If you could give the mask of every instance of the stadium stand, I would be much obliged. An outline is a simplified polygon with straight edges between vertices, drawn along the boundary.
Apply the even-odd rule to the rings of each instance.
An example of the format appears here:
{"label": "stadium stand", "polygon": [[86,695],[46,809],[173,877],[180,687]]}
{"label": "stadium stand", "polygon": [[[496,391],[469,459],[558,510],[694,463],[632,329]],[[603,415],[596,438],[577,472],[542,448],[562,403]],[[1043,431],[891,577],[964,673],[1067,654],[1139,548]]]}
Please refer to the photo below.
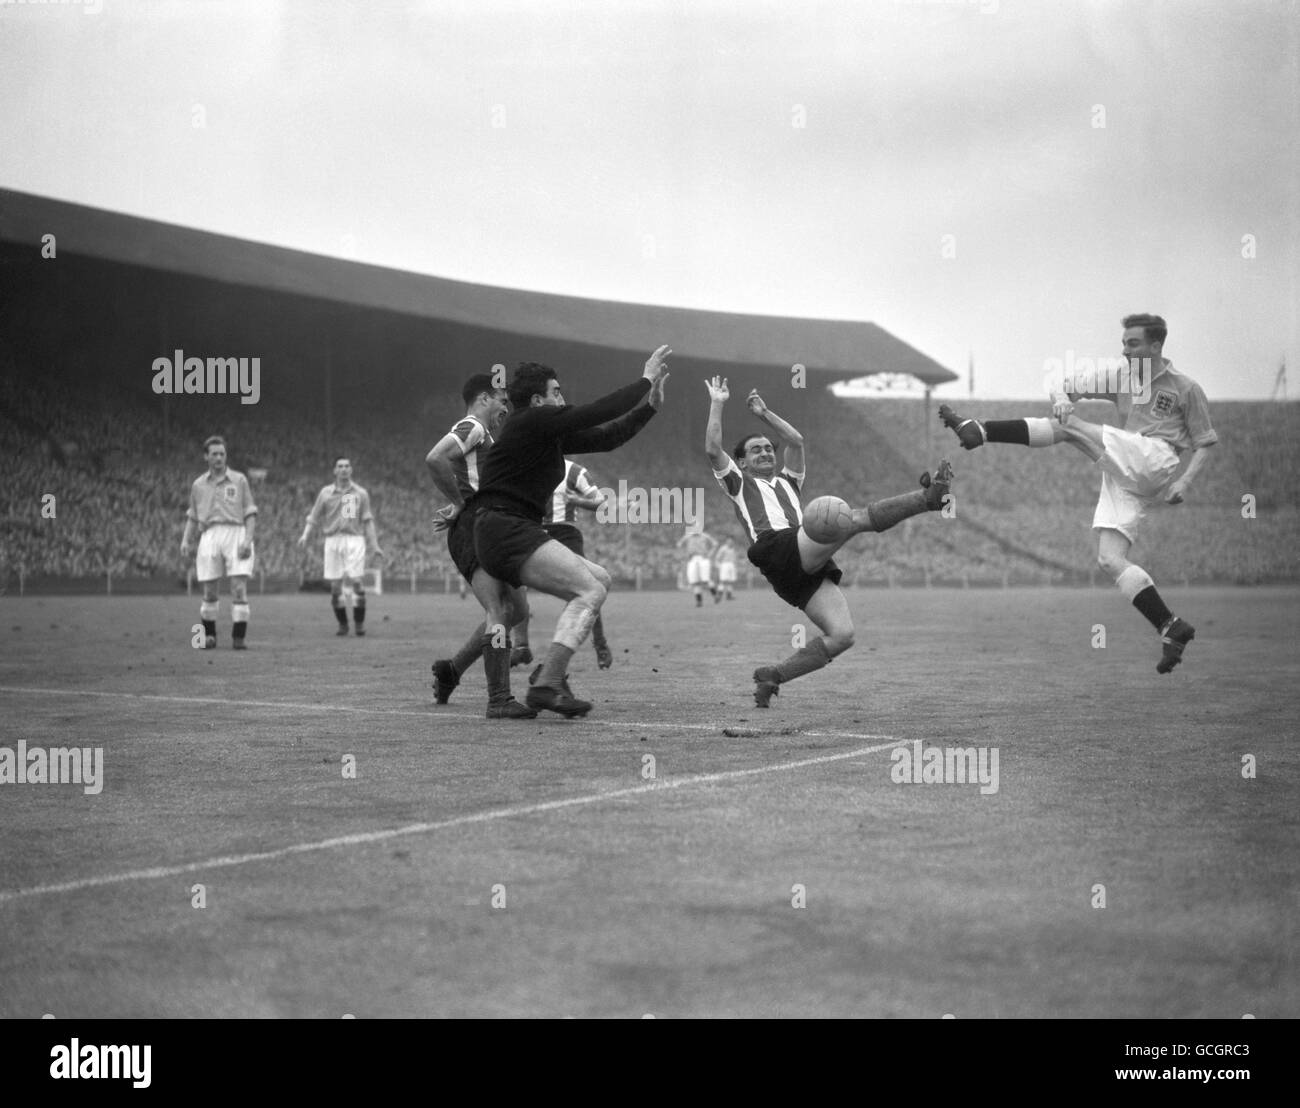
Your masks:
{"label": "stadium stand", "polygon": [[[260,572],[284,588],[320,574],[319,543],[305,557],[294,544],[315,493],[329,478],[334,458],[323,450],[321,434],[298,409],[262,404],[251,410],[228,398],[187,397],[163,422],[157,405],[103,381],[91,397],[18,363],[12,350],[0,345],[0,447],[12,473],[0,519],[0,584],[15,590],[18,579],[113,577],[157,580],[162,588],[183,586],[188,569],[177,551],[190,482],[202,472],[201,441],[213,432],[227,436],[232,466],[252,475],[260,514],[257,541]],[[848,582],[860,585],[1098,583],[1090,524],[1099,478],[1076,451],[985,448],[966,454],[915,400],[840,400],[821,389],[807,397],[809,477],[806,499],[831,492],[856,503],[906,490],[943,455],[958,467],[953,520],[911,519],[887,535],[858,538],[839,555]],[[1295,579],[1300,526],[1295,473],[1300,410],[1295,404],[1213,403],[1220,442],[1191,503],[1155,512],[1143,558],[1154,574],[1174,581],[1251,583]],[[391,589],[415,577],[421,588],[443,589],[455,578],[443,542],[429,527],[438,500],[423,463],[424,454],[462,412],[459,398],[439,395],[415,411],[382,407],[352,415],[334,432],[332,453],[352,458],[358,481],[371,490]],[[705,525],[715,536],[744,540],[730,506],[711,478],[694,422],[663,418],[617,453],[580,458],[604,488],[703,488]],[[680,566],[680,525],[599,524],[593,519],[584,526],[592,554],[622,582],[673,583]],[[978,417],[1042,414],[1039,403],[976,401],[959,408]],[[728,441],[749,427],[740,398],[729,409]],[[55,518],[42,518],[42,496],[55,496]],[[1242,515],[1245,495],[1254,496],[1254,519]],[[669,404],[697,403],[670,388]]]}

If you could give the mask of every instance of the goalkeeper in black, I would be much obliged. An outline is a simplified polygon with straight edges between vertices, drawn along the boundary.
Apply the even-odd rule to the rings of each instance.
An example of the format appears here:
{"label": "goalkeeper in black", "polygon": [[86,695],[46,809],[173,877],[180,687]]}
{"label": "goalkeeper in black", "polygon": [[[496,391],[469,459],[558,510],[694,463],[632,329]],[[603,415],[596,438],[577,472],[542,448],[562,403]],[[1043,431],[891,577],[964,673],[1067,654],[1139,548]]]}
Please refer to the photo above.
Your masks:
{"label": "goalkeeper in black", "polygon": [[585,716],[592,705],[571,695],[566,679],[569,660],[587,637],[607,593],[611,578],[604,568],[564,547],[542,528],[544,509],[565,474],[565,455],[610,451],[629,440],[645,426],[662,404],[670,348],[661,345],[646,362],[642,378],[588,405],[567,407],[555,369],[536,363],[521,363],[507,389],[512,410],[482,468],[479,489],[473,501],[476,510],[475,549],[480,566],[498,583],[489,606],[484,651],[490,705],[511,703],[508,592],[501,584],[538,590],[566,601],[541,671],[515,718],[530,718],[543,708],[567,717]]}

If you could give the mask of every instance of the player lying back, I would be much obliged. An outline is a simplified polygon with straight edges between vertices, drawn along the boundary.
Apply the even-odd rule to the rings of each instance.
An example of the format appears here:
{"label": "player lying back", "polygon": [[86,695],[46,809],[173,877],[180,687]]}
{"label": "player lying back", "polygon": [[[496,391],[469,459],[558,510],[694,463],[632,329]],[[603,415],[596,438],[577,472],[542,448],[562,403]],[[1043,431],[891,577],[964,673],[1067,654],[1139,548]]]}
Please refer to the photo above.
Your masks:
{"label": "player lying back", "polygon": [[805,477],[804,438],[794,427],[769,409],[755,390],[748,397],[749,409],[784,441],[783,467],[778,471],[774,443],[764,434],[745,435],[728,458],[722,446],[721,415],[729,394],[726,378],[715,377],[705,383],[711,398],[705,446],[715,477],[734,505],[738,518],[752,540],[747,555],[785,602],[802,610],[823,633],[776,666],[759,666],[753,673],[755,703],[766,708],[780,685],[823,667],[854,644],[854,627],[847,600],[838,587],[842,572],[832,559],[835,552],[857,533],[885,531],[910,516],[941,508],[953,474],[947,461],[942,461],[933,480],[928,473],[921,477],[922,490],[881,500],[859,509],[845,509],[842,515],[821,521],[826,529],[815,542],[803,525],[800,495]]}

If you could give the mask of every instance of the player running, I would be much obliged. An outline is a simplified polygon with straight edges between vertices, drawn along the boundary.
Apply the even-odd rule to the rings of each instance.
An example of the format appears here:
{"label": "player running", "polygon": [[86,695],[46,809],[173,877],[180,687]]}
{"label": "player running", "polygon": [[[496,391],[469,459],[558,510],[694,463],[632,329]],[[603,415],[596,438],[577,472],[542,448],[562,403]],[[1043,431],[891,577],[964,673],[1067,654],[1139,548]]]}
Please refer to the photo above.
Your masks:
{"label": "player running", "polygon": [[196,526],[201,534],[196,555],[196,578],[204,589],[200,612],[207,650],[216,648],[216,623],[219,613],[218,587],[221,576],[229,575],[232,595],[232,649],[246,650],[246,631],[250,613],[247,597],[247,582],[254,566],[254,536],[257,511],[246,476],[226,466],[226,441],[220,436],[211,436],[204,443],[208,471],[193,482],[181,546],[181,556],[188,559]]}
{"label": "player running", "polygon": [[701,524],[693,529],[689,525],[686,531],[676,543],[678,550],[684,547],[688,558],[686,569],[686,580],[694,595],[696,607],[703,606],[703,589],[707,588],[717,601],[718,594],[712,580],[712,556],[717,547],[717,541],[705,532]]}
{"label": "player running", "polygon": [[756,390],[749,392],[748,406],[784,443],[783,466],[778,472],[774,444],[765,434],[749,434],[740,439],[729,458],[722,447],[722,409],[730,394],[725,378],[715,377],[705,382],[711,399],[705,445],[714,476],[733,503],[738,517],[752,541],[746,553],[784,601],[802,610],[823,633],[776,666],[760,666],[753,672],[755,704],[765,709],[782,684],[821,668],[854,645],[854,627],[847,600],[837,585],[843,575],[831,556],[849,539],[859,533],[885,531],[910,516],[941,509],[953,475],[948,461],[942,461],[933,479],[926,472],[921,479],[922,490],[884,499],[853,510],[832,542],[815,542],[803,528],[800,494],[805,478],[804,436],[768,408]]}
{"label": "player running", "polygon": [[662,404],[668,346],[659,346],[648,359],[641,379],[586,406],[567,408],[555,370],[536,363],[521,363],[507,390],[513,410],[485,463],[480,488],[471,505],[478,513],[475,525],[475,550],[480,563],[499,585],[489,609],[489,623],[494,632],[485,643],[484,658],[493,699],[509,698],[509,646],[504,629],[520,621],[508,611],[509,590],[525,586],[565,600],[543,668],[525,701],[530,708],[551,710],[567,717],[586,715],[592,704],[573,697],[566,682],[567,663],[589,633],[607,593],[610,577],[605,570],[547,534],[541,523],[546,503],[565,473],[565,453],[607,452],[640,432]]}
{"label": "player running", "polygon": [[[1161,355],[1168,325],[1159,315],[1137,314],[1123,318],[1123,355],[1129,360],[1129,384],[1142,382],[1142,389],[1123,391],[1117,378],[1114,392],[1065,393],[1058,382],[1053,389],[1053,419],[1043,418],[980,421],[962,417],[945,404],[938,410],[944,425],[955,431],[965,450],[987,443],[1009,443],[1032,447],[1048,447],[1068,441],[1101,468],[1103,481],[1092,527],[1098,532],[1098,565],[1162,637],[1162,653],[1156,672],[1166,674],[1180,663],[1185,647],[1195,636],[1194,628],[1167,608],[1147,571],[1127,559],[1149,508],[1160,497],[1170,505],[1180,504],[1218,437],[1211,425],[1206,397],[1200,386]],[[1081,398],[1113,401],[1124,420],[1124,429],[1085,421],[1073,414],[1073,403]],[[1182,476],[1176,476],[1183,453],[1192,451]]]}
{"label": "player running", "polygon": [[714,556],[717,573],[717,590],[715,594],[715,602],[724,598],[728,601],[734,600],[733,588],[737,580],[737,569],[736,565],[737,549],[731,538],[726,536],[717,549]]}
{"label": "player running", "polygon": [[[590,478],[589,471],[578,463],[566,459],[565,477],[555,489],[543,515],[542,526],[547,533],[577,555],[585,557],[583,536],[576,524],[578,510],[594,512],[605,502],[605,496]],[[528,639],[529,613],[525,612],[525,618],[511,630],[512,648],[511,667],[532,663],[533,658]],[[602,613],[598,611],[590,633],[600,669],[609,669],[612,665],[613,657],[604,633]],[[532,673],[531,682],[535,681],[541,670],[540,666]]]}
{"label": "player running", "polygon": [[[495,385],[491,374],[478,374],[468,378],[461,392],[467,406],[466,413],[425,457],[436,486],[449,502],[435,521],[435,530],[447,530],[448,551],[455,565],[487,613],[490,601],[497,603],[498,585],[482,570],[474,548],[474,511],[465,509],[479,488],[482,464],[494,442],[492,432],[499,429],[507,411],[506,390]],[[451,659],[439,659],[431,665],[436,704],[445,704],[465,672],[484,652],[487,623],[481,621],[460,649]],[[507,684],[505,697],[493,695],[494,676],[485,659],[489,686],[488,718],[534,718],[537,713],[510,697]],[[501,600],[502,609],[508,611],[510,624],[527,616],[526,600],[521,590],[509,589]]]}
{"label": "player running", "polygon": [[324,578],[331,582],[331,604],[338,623],[337,636],[348,635],[348,607],[352,608],[356,636],[365,636],[366,596],[364,582],[365,564],[369,553],[383,559],[384,555],[379,545],[368,491],[352,481],[352,466],[349,459],[340,456],[334,467],[335,481],[321,489],[309,514],[297,545],[304,550],[314,530],[323,523],[324,543]]}

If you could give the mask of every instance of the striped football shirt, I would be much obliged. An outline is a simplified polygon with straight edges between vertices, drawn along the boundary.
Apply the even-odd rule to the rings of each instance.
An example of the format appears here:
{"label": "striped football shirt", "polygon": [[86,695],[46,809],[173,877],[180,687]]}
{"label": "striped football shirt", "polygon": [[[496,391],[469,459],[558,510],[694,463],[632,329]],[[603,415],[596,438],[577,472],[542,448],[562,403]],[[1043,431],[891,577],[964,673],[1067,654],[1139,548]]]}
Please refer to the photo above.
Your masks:
{"label": "striped football shirt", "polygon": [[482,458],[493,445],[493,437],[476,417],[466,414],[449,432],[455,439],[460,452],[459,457],[453,456],[451,462],[457,485],[463,500],[467,500],[478,491]]}
{"label": "striped football shirt", "polygon": [[557,486],[544,512],[542,524],[563,522],[572,523],[576,522],[578,509],[566,499],[569,493],[586,498],[599,490],[589,478],[588,471],[576,462],[566,459],[566,471],[564,480]]}
{"label": "striped football shirt", "polygon": [[770,479],[755,476],[740,468],[732,458],[728,458],[727,469],[713,474],[733,504],[738,518],[753,542],[768,531],[778,531],[799,526],[802,520],[800,489],[805,477],[804,473],[794,473],[784,468]]}

